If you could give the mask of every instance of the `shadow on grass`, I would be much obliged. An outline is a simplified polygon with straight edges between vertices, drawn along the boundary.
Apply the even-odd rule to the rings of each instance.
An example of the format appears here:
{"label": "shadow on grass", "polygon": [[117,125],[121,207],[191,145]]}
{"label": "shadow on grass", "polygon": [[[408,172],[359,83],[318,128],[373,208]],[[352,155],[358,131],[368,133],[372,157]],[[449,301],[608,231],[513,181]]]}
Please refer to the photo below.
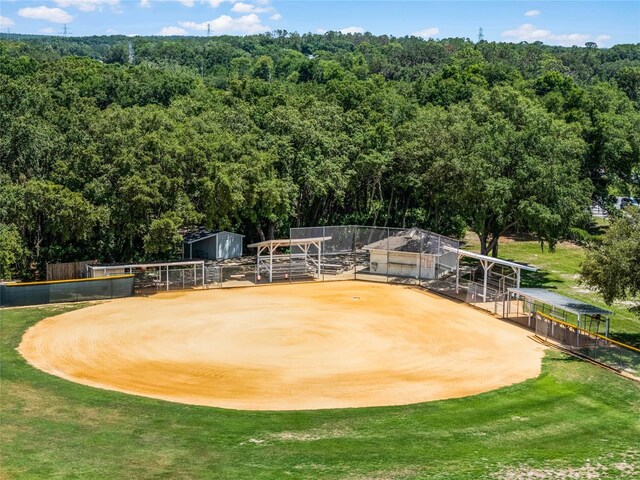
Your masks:
{"label": "shadow on grass", "polygon": [[576,356],[572,355],[562,352],[554,352],[554,354],[550,354],[545,357],[545,362],[552,363],[576,363],[585,361]]}
{"label": "shadow on grass", "polygon": [[595,236],[600,236],[604,234],[609,228],[608,224],[593,222],[592,222],[587,226],[587,231],[590,235]]}
{"label": "shadow on grass", "polygon": [[636,348],[640,348],[640,333],[622,333],[624,332],[616,333],[612,332],[610,336],[613,340],[632,346]]}
{"label": "shadow on grass", "polygon": [[560,279],[550,277],[549,273],[543,270],[539,270],[535,272],[526,271],[522,273],[521,286],[524,288],[538,288],[557,289],[556,285],[563,283]]}

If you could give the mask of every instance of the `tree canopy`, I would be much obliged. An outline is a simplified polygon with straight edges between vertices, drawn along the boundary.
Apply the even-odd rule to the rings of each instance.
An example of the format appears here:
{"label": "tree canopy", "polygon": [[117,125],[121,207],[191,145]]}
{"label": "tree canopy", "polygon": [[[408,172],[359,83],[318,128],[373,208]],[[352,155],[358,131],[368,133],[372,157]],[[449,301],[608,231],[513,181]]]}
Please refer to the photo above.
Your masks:
{"label": "tree canopy", "polygon": [[[581,267],[581,277],[586,284],[596,289],[609,305],[616,300],[628,300],[640,297],[640,208],[629,208],[623,214],[613,221],[609,229],[603,236],[602,243],[591,249]],[[636,303],[635,309],[640,315],[640,303]]]}
{"label": "tree canopy", "polygon": [[497,254],[499,236],[510,231],[529,232],[551,247],[573,226],[584,227],[591,202],[610,203],[612,191],[640,192],[640,104],[638,98],[639,45],[619,45],[608,49],[551,47],[540,44],[473,43],[464,39],[429,40],[331,32],[321,35],[280,32],[253,36],[204,38],[104,37],[69,38],[10,35],[0,40],[0,275],[39,276],[46,262],[98,258],[106,262],[172,258],[180,251],[178,229],[199,226],[240,231],[251,240],[286,234],[288,227],[342,223],[424,227],[446,235],[460,236],[468,229],[478,234],[483,252]]}

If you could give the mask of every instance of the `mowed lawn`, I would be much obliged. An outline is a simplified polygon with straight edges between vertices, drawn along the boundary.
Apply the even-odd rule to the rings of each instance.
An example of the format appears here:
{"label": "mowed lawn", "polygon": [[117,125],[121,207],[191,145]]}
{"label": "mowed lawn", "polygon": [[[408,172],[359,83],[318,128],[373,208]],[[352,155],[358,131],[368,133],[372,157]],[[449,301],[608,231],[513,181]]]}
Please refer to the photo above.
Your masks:
{"label": "mowed lawn", "polygon": [[[539,268],[538,272],[523,272],[522,287],[544,288],[556,291],[561,294],[600,306],[614,312],[611,322],[611,334],[612,338],[634,346],[640,347],[640,317],[629,310],[630,303],[617,302],[612,305],[606,305],[600,295],[580,283],[578,273],[581,265],[586,255],[586,249],[571,242],[561,242],[556,247],[555,252],[551,252],[545,247],[544,252],[537,241],[515,241],[508,239],[501,239],[498,257],[531,265]],[[472,242],[467,248],[478,251],[477,242]]]}
{"label": "mowed lawn", "polygon": [[513,386],[473,397],[398,407],[289,412],[249,412],[180,405],[81,386],[35,370],[26,363],[16,350],[25,329],[44,318],[79,306],[0,310],[1,343],[0,424],[0,478],[5,479],[198,479],[202,478],[293,479],[395,479],[416,478],[455,479],[578,478],[625,479],[640,478],[640,384],[619,377],[608,371],[551,350],[544,360],[542,376]]}

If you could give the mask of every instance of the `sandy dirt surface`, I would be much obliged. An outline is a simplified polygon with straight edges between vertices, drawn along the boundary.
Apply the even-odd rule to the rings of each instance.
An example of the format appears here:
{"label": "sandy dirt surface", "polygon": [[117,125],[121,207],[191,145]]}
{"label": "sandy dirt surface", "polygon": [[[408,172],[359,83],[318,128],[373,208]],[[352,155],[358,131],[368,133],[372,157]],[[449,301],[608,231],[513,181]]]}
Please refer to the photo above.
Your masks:
{"label": "sandy dirt surface", "polygon": [[236,289],[192,291],[119,299],[45,319],[26,331],[19,350],[29,363],[46,372],[90,386],[184,403],[239,409],[282,410],[396,405],[472,395],[521,381],[539,375],[543,348],[528,337],[527,332],[467,306],[412,287],[350,281],[286,285]]}

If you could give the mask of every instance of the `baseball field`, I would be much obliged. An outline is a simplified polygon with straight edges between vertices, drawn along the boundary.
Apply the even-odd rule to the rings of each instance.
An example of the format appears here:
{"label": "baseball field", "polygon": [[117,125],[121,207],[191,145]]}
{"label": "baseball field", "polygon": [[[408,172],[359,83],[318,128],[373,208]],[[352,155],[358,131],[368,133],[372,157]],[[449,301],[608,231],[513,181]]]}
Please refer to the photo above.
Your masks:
{"label": "baseball field", "polygon": [[250,410],[291,410],[398,405],[473,395],[538,376],[544,348],[530,338],[529,332],[497,320],[476,310],[418,288],[366,282],[349,281],[270,286],[265,288],[192,291],[122,299],[52,317],[29,329],[18,349],[29,363],[43,371],[87,385],[184,403]]}
{"label": "baseball field", "polygon": [[244,289],[173,293],[90,304],[10,309],[1,311],[0,478],[367,478],[510,479],[637,478],[640,474],[640,385],[603,369],[551,350],[544,351],[526,332],[466,306],[412,288],[355,282],[343,282]]}

